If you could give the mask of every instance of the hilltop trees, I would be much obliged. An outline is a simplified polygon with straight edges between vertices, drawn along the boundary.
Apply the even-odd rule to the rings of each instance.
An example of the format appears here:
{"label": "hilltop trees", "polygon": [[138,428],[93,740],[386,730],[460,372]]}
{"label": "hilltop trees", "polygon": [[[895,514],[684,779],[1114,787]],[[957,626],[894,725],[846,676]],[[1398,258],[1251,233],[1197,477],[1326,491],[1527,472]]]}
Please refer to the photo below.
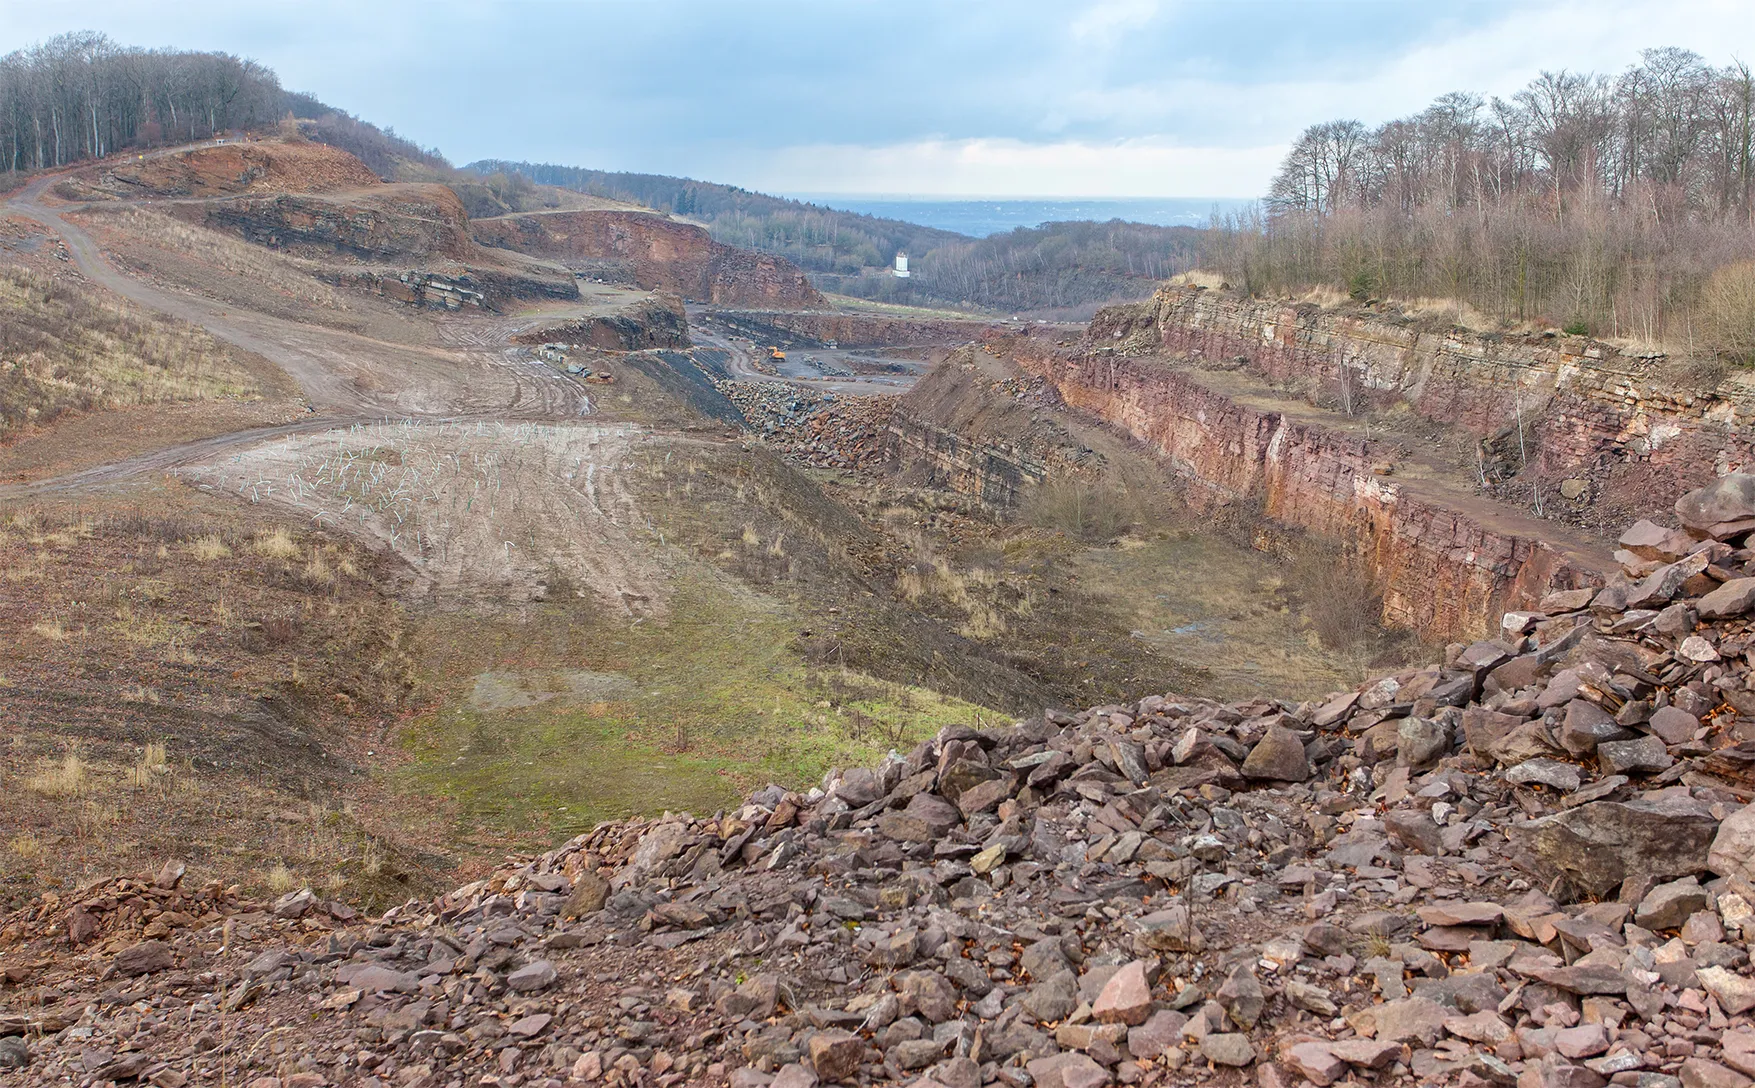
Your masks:
{"label": "hilltop trees", "polygon": [[0,172],[40,170],[112,154],[123,149],[181,143],[273,123],[289,114],[303,121],[306,134],[352,152],[387,179],[401,160],[449,169],[438,154],[328,106],[312,96],[283,90],[275,73],[259,63],[227,54],[127,48],[94,31],[64,34],[0,58]]}
{"label": "hilltop trees", "polygon": [[286,110],[286,97],[273,72],[258,63],[225,54],[124,48],[101,34],[89,31],[64,34],[0,59],[0,149],[8,171],[42,169],[109,154],[125,147],[189,140],[272,121]]}
{"label": "hilltop trees", "polygon": [[1451,297],[1507,321],[1543,319],[1586,327],[1601,335],[1680,338],[1711,335],[1699,317],[1713,269],[1755,256],[1755,81],[1744,63],[1715,69],[1689,50],[1657,47],[1619,76],[1547,71],[1507,100],[1452,92],[1417,114],[1370,128],[1349,119],[1312,125],[1296,142],[1273,181],[1261,220],[1223,223],[1213,255],[1230,280],[1253,290],[1300,290],[1320,283],[1359,293]]}

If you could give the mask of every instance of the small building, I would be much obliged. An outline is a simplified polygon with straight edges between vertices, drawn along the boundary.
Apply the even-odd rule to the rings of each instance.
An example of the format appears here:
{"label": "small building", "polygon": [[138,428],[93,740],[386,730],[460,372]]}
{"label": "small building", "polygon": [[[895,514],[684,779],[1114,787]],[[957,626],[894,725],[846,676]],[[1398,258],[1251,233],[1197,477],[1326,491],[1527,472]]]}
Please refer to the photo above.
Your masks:
{"label": "small building", "polygon": [[908,258],[905,252],[898,251],[895,259],[894,274],[896,278],[910,278],[910,273],[908,267]]}

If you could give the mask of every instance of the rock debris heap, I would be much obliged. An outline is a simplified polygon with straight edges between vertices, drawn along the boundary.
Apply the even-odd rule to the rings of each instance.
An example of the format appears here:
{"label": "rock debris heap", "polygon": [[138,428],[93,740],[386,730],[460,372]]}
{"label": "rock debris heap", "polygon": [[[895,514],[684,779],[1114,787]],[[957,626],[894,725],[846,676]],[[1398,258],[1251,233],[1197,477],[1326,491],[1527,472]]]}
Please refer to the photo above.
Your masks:
{"label": "rock debris heap", "polygon": [[180,868],[41,902],[5,921],[0,1057],[12,1082],[379,1086],[729,1084],[744,1088],[895,1082],[950,1088],[1098,1088],[1111,1083],[1738,1086],[1755,1076],[1755,984],[1747,955],[1755,914],[1755,698],[1749,680],[1755,553],[1732,542],[1755,527],[1755,477],[1731,477],[1680,501],[1681,530],[1641,523],[1623,537],[1627,574],[1603,589],[1553,594],[1536,611],[1507,614],[1500,639],[1453,647],[1444,666],[1416,669],[1321,702],[1228,704],[1157,696],[982,732],[954,727],[875,768],[838,771],[805,795],[770,785],[733,812],[611,824],[447,895],[363,921],[305,891],[255,905],[216,885],[182,892]]}
{"label": "rock debris heap", "polygon": [[777,383],[752,383],[721,381],[718,388],[736,405],[754,431],[787,458],[815,467],[849,469],[876,467],[887,461],[890,453],[888,428],[897,397],[886,395],[846,395],[824,394]]}

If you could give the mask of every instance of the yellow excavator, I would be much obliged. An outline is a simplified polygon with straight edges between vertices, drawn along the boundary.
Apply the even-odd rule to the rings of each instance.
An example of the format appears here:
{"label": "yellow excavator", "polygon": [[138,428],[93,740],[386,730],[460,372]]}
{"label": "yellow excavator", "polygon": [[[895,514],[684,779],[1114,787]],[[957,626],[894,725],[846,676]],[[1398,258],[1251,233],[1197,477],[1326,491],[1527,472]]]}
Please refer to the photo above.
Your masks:
{"label": "yellow excavator", "polygon": [[776,362],[784,362],[787,355],[776,346],[769,346],[768,351],[770,360]]}

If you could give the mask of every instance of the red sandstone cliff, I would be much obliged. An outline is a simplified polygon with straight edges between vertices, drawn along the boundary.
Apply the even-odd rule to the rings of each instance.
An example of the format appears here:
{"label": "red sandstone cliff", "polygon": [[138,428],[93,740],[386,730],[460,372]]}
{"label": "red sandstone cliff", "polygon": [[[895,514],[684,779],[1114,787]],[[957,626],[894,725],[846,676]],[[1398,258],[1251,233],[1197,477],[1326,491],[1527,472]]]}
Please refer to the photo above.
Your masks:
{"label": "red sandstone cliff", "polygon": [[1092,325],[1091,340],[1100,344],[1144,334],[1170,352],[1198,360],[1240,360],[1249,371],[1270,381],[1336,389],[1342,382],[1380,403],[1400,402],[1422,417],[1482,438],[1513,428],[1520,409],[1527,425],[1528,472],[1540,479],[1587,477],[1592,483],[1591,499],[1614,504],[1633,516],[1668,508],[1677,496],[1725,471],[1755,465],[1755,390],[1740,374],[1712,388],[1688,388],[1661,353],[1632,354],[1584,337],[1481,334],[1457,328],[1434,328],[1392,313],[1323,310],[1315,305],[1241,298],[1224,292],[1179,286],[1164,289],[1148,304],[1104,311]]}
{"label": "red sandstone cliff", "polygon": [[1361,439],[1272,411],[1250,407],[1201,384],[1198,376],[1155,358],[1130,358],[1059,351],[1037,340],[1021,339],[1011,344],[1013,360],[1025,371],[1048,380],[1068,405],[1117,426],[1158,453],[1185,482],[1192,506],[1235,501],[1255,502],[1268,519],[1338,541],[1365,561],[1384,597],[1382,620],[1437,640],[1484,636],[1507,609],[1531,606],[1549,591],[1598,583],[1612,564],[1606,551],[1569,537],[1563,527],[1532,519],[1480,497],[1445,489],[1431,482],[1378,476],[1373,468],[1382,455]]}
{"label": "red sandstone cliff", "polygon": [[590,210],[513,215],[472,221],[471,230],[479,243],[559,261],[578,271],[631,280],[637,285],[719,305],[795,308],[824,305],[827,301],[809,283],[802,270],[784,258],[730,247],[713,241],[705,229],[652,213],[603,210]]}

